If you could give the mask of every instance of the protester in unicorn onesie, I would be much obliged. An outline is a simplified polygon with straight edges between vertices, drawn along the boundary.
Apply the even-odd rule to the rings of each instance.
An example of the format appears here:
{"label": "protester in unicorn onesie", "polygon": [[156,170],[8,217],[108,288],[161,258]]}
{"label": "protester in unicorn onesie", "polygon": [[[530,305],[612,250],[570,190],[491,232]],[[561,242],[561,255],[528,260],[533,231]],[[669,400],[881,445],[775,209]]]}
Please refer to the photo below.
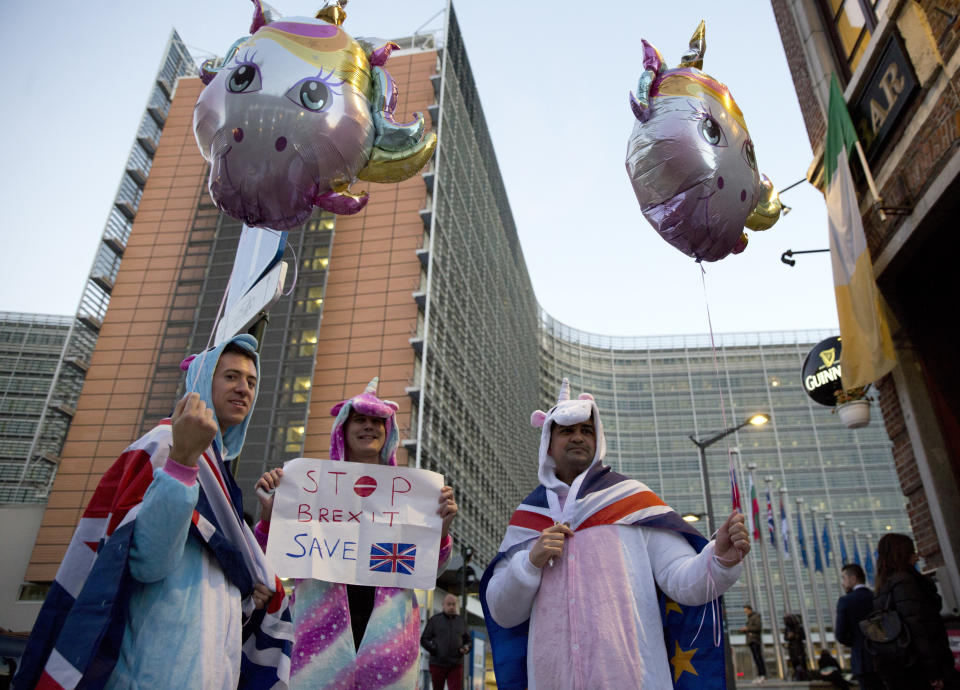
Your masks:
{"label": "protester in unicorn onesie", "polygon": [[571,401],[568,381],[564,378],[558,403],[546,413],[537,410],[531,417],[534,427],[542,427],[539,455],[539,485],[514,512],[498,554],[484,573],[480,589],[499,688],[551,689],[644,688],[659,690],[672,687],[725,688],[721,624],[715,599],[736,582],[750,544],[742,514],[732,513],[709,544],[644,484],[618,474],[602,464],[607,449],[598,407],[589,393]]}
{"label": "protester in unicorn onesie", "polygon": [[103,477],[83,515],[35,625],[14,687],[200,688],[285,687],[289,677],[292,625],[283,589],[242,517],[241,493],[229,468],[241,450],[256,397],[259,370],[256,339],[242,334],[202,354],[187,359],[186,394],[176,405],[172,416],[129,446]]}
{"label": "protester in unicorn onesie", "polygon": [[[416,687],[419,666],[420,613],[413,589],[351,585],[304,578],[296,583],[293,597],[294,641],[291,671],[291,688],[350,690],[412,689]],[[333,407],[330,413],[336,417],[331,433],[330,459],[392,466],[397,464],[395,454],[400,439],[395,418],[397,403],[376,397],[378,379],[374,378],[362,393]],[[254,530],[262,546],[266,548],[273,502],[272,492],[282,480],[282,468],[265,472],[257,483],[261,506],[261,520]],[[447,531],[457,512],[453,491],[448,485],[441,488],[438,513],[443,518],[438,571],[442,570],[450,556],[452,540]]]}

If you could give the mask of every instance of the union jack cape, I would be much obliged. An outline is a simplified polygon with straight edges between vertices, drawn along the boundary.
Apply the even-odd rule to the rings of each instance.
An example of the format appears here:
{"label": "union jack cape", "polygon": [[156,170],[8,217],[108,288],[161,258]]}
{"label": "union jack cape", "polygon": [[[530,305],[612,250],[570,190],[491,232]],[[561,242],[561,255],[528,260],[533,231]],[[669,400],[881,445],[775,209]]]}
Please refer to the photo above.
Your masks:
{"label": "union jack cape", "polygon": [[[171,439],[170,420],[165,421],[127,448],[104,475],[83,514],[35,624],[13,686],[17,688],[100,688],[106,684],[119,656],[131,583],[128,560],[135,521],[159,456],[165,458]],[[268,568],[255,542],[240,513],[241,493],[214,443],[200,459],[200,493],[189,533],[203,542],[246,601],[243,612],[251,614],[244,623],[240,687],[260,688],[287,687],[293,632],[287,599],[279,579]],[[248,599],[255,582],[273,582],[277,591],[264,609],[254,612]]]}
{"label": "union jack cape", "polygon": [[[684,521],[644,484],[612,471],[610,467],[597,462],[591,466],[583,480],[576,498],[578,504],[577,519],[569,525],[574,532],[600,525],[619,525],[671,530],[681,534],[698,554],[708,542],[702,535]],[[490,641],[498,687],[502,690],[520,690],[527,687],[527,649],[529,620],[512,628],[503,628],[494,621],[487,607],[486,590],[497,564],[512,549],[538,538],[542,530],[554,524],[550,514],[546,488],[541,485],[525,498],[512,516],[499,552],[484,573],[480,586],[480,596]],[[658,601],[667,649],[672,650],[676,641],[687,647],[699,633],[710,638],[711,614],[708,610],[710,603],[698,607],[684,606],[682,616],[672,612],[668,618],[666,608],[670,602],[658,587]],[[684,672],[674,682],[674,688],[681,690],[696,688],[719,690],[726,689],[724,645],[715,646],[712,639],[700,646],[698,654],[698,677]],[[717,626],[722,632],[722,625],[718,619]]]}

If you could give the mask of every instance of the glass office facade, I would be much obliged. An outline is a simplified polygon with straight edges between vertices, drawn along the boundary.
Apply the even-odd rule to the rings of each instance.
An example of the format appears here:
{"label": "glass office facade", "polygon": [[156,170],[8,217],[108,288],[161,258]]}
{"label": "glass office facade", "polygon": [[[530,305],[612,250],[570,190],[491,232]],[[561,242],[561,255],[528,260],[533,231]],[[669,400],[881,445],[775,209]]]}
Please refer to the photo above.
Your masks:
{"label": "glass office facade", "polygon": [[460,514],[454,527],[458,540],[474,549],[476,561],[482,566],[494,557],[512,511],[536,484],[536,435],[527,422],[537,403],[537,305],[454,10],[450,8],[440,80],[436,80],[438,105],[432,112],[439,139],[434,174],[427,177],[430,191],[421,256],[425,261],[420,290],[426,293],[424,317],[417,325],[423,349],[415,364],[415,380],[423,392],[414,422],[419,466],[444,473],[447,482],[456,488]]}
{"label": "glass office facade", "polygon": [[82,385],[84,369],[75,354],[65,348],[73,321],[73,317],[0,312],[0,503],[45,503],[59,460],[59,454]]}

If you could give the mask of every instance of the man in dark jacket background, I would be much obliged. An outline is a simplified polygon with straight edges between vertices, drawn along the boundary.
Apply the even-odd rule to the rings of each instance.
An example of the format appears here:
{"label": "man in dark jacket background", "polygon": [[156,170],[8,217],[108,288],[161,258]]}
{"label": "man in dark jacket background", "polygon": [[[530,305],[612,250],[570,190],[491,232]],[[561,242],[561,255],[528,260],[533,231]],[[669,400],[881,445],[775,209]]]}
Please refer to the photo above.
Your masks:
{"label": "man in dark jacket background", "polygon": [[873,612],[873,591],[865,585],[865,574],[862,567],[854,563],[849,563],[842,566],[841,583],[846,594],[840,597],[837,604],[835,635],[837,640],[851,649],[851,663],[852,671],[862,690],[883,690],[884,686],[874,667],[874,660],[864,647],[864,639],[858,623],[868,617]]}
{"label": "man in dark jacket background", "polygon": [[465,619],[458,615],[458,600],[453,594],[447,594],[443,602],[443,611],[430,618],[421,637],[421,645],[430,652],[430,670],[433,690],[442,690],[446,681],[447,690],[461,690],[463,677],[463,656],[469,652],[472,643]]}
{"label": "man in dark jacket background", "polygon": [[762,684],[765,680],[766,669],[763,655],[762,636],[762,619],[760,613],[755,611],[750,605],[745,605],[743,609],[747,617],[745,627],[741,628],[741,632],[746,633],[746,639],[752,654],[756,668],[757,678],[752,682],[755,684]]}

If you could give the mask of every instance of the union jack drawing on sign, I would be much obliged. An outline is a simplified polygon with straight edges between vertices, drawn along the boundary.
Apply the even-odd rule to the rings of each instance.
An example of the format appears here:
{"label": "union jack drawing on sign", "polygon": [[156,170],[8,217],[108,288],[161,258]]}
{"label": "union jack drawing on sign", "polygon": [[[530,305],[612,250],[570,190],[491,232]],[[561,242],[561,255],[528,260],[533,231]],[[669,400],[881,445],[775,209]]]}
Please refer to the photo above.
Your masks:
{"label": "union jack drawing on sign", "polygon": [[377,572],[409,574],[413,574],[415,563],[416,545],[407,543],[375,543],[371,545],[370,562],[370,570]]}

